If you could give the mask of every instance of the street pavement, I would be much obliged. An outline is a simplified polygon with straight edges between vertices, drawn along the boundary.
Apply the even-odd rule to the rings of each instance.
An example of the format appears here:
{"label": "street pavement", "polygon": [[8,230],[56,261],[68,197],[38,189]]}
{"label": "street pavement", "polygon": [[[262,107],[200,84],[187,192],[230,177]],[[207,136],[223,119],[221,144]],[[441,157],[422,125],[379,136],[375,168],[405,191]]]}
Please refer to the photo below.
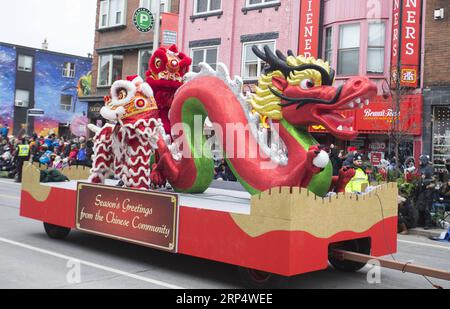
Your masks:
{"label": "street pavement", "polygon": [[[73,230],[65,241],[50,240],[45,234],[42,223],[19,217],[20,193],[20,185],[6,179],[0,179],[0,288],[86,289],[91,288],[134,289],[196,288],[209,289],[232,289],[244,287],[234,266],[181,255],[175,255],[114,240],[98,237]],[[372,284],[367,281],[369,266],[356,273],[342,273],[330,267],[326,270],[298,276],[290,279],[287,287],[307,289],[317,288],[372,289],[404,289],[433,288],[426,279],[421,276],[385,269],[381,270],[381,283]],[[450,243],[434,242],[419,236],[401,236],[398,243],[399,251],[395,259],[450,271]],[[450,288],[450,282],[430,278],[432,282],[446,289]]]}

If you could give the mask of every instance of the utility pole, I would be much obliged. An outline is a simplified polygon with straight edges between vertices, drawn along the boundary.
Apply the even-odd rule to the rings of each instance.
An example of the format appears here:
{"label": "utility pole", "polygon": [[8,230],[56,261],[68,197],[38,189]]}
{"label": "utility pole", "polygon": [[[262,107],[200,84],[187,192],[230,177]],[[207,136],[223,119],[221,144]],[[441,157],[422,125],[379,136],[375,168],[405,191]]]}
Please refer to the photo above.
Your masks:
{"label": "utility pole", "polygon": [[161,11],[161,0],[153,0],[152,3],[156,3],[155,20],[155,24],[153,34],[153,53],[159,48],[160,34]]}

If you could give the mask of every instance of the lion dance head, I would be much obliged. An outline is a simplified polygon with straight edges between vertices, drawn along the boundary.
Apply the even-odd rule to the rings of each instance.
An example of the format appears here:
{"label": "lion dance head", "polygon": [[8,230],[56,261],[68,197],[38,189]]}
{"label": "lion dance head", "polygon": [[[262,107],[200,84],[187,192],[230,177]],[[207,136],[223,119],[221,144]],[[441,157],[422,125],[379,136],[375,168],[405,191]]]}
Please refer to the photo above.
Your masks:
{"label": "lion dance head", "polygon": [[101,115],[106,119],[110,121],[122,121],[124,122],[131,121],[137,118],[157,118],[158,108],[155,99],[153,95],[153,91],[149,84],[144,82],[142,78],[138,76],[131,76],[124,80],[119,80],[113,83],[111,90],[111,95],[104,98],[105,104],[101,111]]}

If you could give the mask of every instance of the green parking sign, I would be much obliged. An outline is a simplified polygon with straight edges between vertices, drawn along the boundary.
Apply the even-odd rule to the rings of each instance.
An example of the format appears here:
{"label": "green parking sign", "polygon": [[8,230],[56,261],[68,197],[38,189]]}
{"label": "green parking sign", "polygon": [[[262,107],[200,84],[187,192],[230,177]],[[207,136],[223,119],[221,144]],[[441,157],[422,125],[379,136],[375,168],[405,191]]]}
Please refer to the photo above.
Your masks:
{"label": "green parking sign", "polygon": [[138,8],[135,12],[134,14],[133,21],[136,28],[141,32],[148,32],[153,29],[154,25],[155,22],[154,17],[150,10],[149,10],[145,8]]}

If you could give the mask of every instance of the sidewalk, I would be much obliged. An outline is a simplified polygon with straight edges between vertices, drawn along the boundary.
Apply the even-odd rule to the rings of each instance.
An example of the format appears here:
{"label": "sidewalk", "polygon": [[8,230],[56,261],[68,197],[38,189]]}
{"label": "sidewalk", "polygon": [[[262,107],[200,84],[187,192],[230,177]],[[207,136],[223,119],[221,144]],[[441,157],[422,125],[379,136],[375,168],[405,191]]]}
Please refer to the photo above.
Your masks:
{"label": "sidewalk", "polygon": [[441,233],[445,231],[444,229],[436,228],[426,230],[420,227],[419,228],[409,229],[409,235],[413,235],[422,236],[427,238],[434,237],[438,237]]}

